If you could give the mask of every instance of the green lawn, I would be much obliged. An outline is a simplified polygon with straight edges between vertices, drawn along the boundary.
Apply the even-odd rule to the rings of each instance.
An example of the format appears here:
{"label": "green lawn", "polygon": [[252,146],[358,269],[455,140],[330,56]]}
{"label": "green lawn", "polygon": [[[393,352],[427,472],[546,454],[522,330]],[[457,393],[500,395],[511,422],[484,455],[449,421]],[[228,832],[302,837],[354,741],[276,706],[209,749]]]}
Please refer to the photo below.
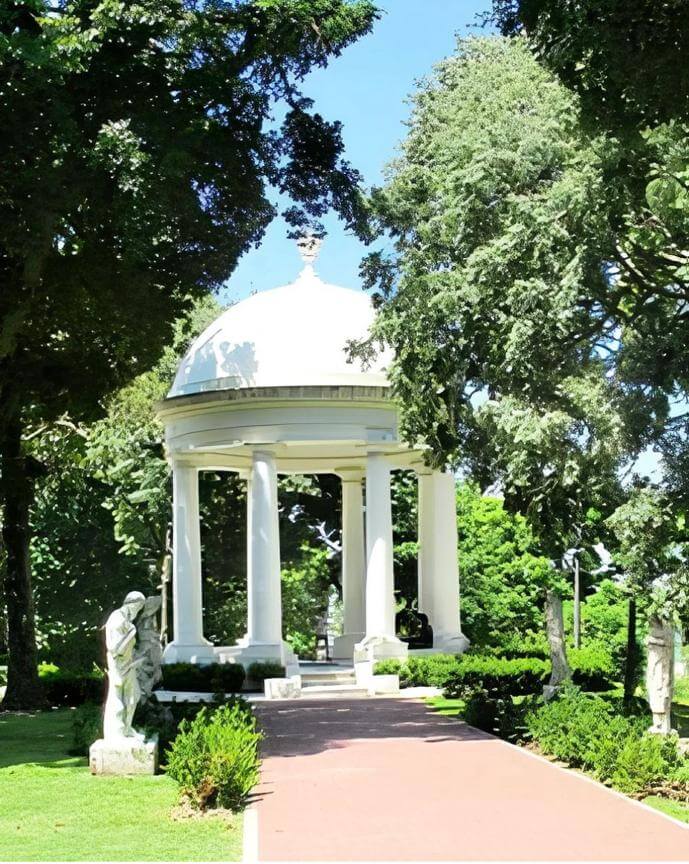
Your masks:
{"label": "green lawn", "polygon": [[657,796],[650,796],[643,799],[644,803],[680,821],[689,823],[689,808],[686,804]]}
{"label": "green lawn", "polygon": [[425,702],[435,710],[444,716],[461,717],[465,704],[463,700],[454,698],[447,698],[443,696],[426,697]]}
{"label": "green lawn", "polygon": [[123,778],[90,776],[85,758],[70,756],[71,738],[71,710],[65,709],[31,714],[0,714],[0,861],[82,861],[86,860],[143,861],[238,861],[242,852],[242,817],[237,816],[230,822],[214,818],[173,821],[169,816],[177,798],[176,784],[166,776]]}

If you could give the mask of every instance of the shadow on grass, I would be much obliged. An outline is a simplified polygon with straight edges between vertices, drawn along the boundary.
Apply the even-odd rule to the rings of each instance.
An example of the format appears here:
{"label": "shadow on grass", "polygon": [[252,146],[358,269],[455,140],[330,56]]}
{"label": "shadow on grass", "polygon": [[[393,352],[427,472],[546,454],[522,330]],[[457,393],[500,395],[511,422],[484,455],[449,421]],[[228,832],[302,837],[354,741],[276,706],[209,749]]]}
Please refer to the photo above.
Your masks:
{"label": "shadow on grass", "polygon": [[72,732],[72,719],[73,713],[70,708],[31,713],[21,712],[0,712],[0,769],[20,765],[38,765],[49,768],[71,768],[85,766],[85,759],[70,752],[73,745]]}

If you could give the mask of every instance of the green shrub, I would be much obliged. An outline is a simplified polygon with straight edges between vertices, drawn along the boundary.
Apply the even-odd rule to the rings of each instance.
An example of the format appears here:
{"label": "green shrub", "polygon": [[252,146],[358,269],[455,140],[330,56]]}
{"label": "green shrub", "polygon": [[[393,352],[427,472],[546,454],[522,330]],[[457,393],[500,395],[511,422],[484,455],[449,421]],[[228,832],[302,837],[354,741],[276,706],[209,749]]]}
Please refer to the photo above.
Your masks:
{"label": "green shrub", "polygon": [[403,664],[399,660],[393,659],[387,659],[376,662],[373,673],[375,675],[399,674]]}
{"label": "green shrub", "polygon": [[528,695],[540,692],[549,672],[549,662],[536,658],[522,658],[508,659],[488,656],[466,655],[459,658],[455,667],[450,673],[445,683],[446,696],[457,698],[466,698],[479,689],[485,691],[490,695],[504,694],[515,695]]}
{"label": "green shrub", "polygon": [[554,699],[528,715],[526,721],[529,732],[545,752],[574,766],[583,768],[602,780],[627,793],[639,791],[653,781],[669,777],[680,763],[674,736],[656,736],[645,732],[648,720],[644,717],[626,717],[615,713],[610,703],[598,696],[581,693],[575,686],[568,686]]}
{"label": "green shrub", "polygon": [[269,678],[281,678],[285,677],[286,673],[285,667],[278,662],[265,661],[261,662],[254,662],[248,668],[248,677],[254,681],[262,682]]}
{"label": "green shrub", "polygon": [[237,810],[245,804],[246,798],[258,779],[259,759],[258,748],[261,735],[256,729],[255,717],[238,704],[220,706],[211,712],[203,707],[192,721],[182,720],[178,733],[167,754],[166,772],[179,784],[181,792],[193,805],[202,809],[215,806]]}
{"label": "green shrub", "polygon": [[245,670],[241,664],[231,663],[224,664],[214,663],[203,665],[188,663],[163,664],[161,687],[166,690],[210,693],[219,692],[240,692],[245,679]]}
{"label": "green shrub", "polygon": [[52,664],[39,664],[39,677],[44,689],[44,694],[49,704],[55,706],[67,706],[74,707],[89,702],[103,703],[106,693],[106,683],[104,673],[99,669],[95,668],[91,673],[79,673],[63,670]]}
{"label": "green shrub", "polygon": [[176,691],[204,692],[206,688],[206,684],[202,667],[196,664],[186,663],[163,664],[161,671],[162,672],[161,689]]}
{"label": "green shrub", "polygon": [[567,655],[572,673],[572,682],[586,691],[601,691],[610,690],[614,685],[617,672],[616,664],[611,652],[601,645],[595,644],[577,649],[568,649]]}
{"label": "green shrub", "polygon": [[90,746],[97,740],[102,737],[103,713],[101,706],[95,703],[85,703],[74,710],[72,719],[73,753],[88,756]]}
{"label": "green shrub", "polygon": [[209,676],[211,692],[218,693],[236,693],[241,690],[245,680],[245,671],[243,665],[236,663],[226,663],[222,664],[212,664],[206,668]]}
{"label": "green shrub", "polygon": [[641,790],[653,782],[670,775],[679,762],[675,737],[643,733],[642,734],[628,737],[619,751],[611,778],[612,784],[622,792],[631,793]]}

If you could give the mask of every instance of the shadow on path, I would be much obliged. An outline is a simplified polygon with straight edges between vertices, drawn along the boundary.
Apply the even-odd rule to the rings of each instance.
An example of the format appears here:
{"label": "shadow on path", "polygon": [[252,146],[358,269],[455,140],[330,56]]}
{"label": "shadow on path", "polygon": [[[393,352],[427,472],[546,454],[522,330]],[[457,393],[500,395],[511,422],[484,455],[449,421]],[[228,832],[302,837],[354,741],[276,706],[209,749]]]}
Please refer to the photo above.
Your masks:
{"label": "shadow on path", "polygon": [[256,713],[265,735],[262,751],[264,757],[278,756],[287,757],[308,755],[348,746],[357,741],[376,739],[399,739],[410,738],[431,743],[491,740],[492,737],[454,718],[445,718],[423,704],[407,699],[338,699],[324,700],[296,700],[256,704]]}

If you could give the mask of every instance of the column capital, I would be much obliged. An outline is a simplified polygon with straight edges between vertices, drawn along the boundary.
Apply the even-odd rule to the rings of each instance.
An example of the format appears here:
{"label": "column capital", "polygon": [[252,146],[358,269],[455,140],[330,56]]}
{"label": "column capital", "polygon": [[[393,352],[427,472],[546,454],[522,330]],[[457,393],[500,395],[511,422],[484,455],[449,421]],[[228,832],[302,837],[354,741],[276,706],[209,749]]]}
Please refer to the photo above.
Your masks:
{"label": "column capital", "polygon": [[365,467],[358,467],[354,468],[335,469],[336,475],[340,478],[342,483],[355,482],[361,483],[365,476]]}
{"label": "column capital", "polygon": [[252,459],[261,458],[268,458],[275,459],[275,451],[269,446],[258,445],[252,449]]}

